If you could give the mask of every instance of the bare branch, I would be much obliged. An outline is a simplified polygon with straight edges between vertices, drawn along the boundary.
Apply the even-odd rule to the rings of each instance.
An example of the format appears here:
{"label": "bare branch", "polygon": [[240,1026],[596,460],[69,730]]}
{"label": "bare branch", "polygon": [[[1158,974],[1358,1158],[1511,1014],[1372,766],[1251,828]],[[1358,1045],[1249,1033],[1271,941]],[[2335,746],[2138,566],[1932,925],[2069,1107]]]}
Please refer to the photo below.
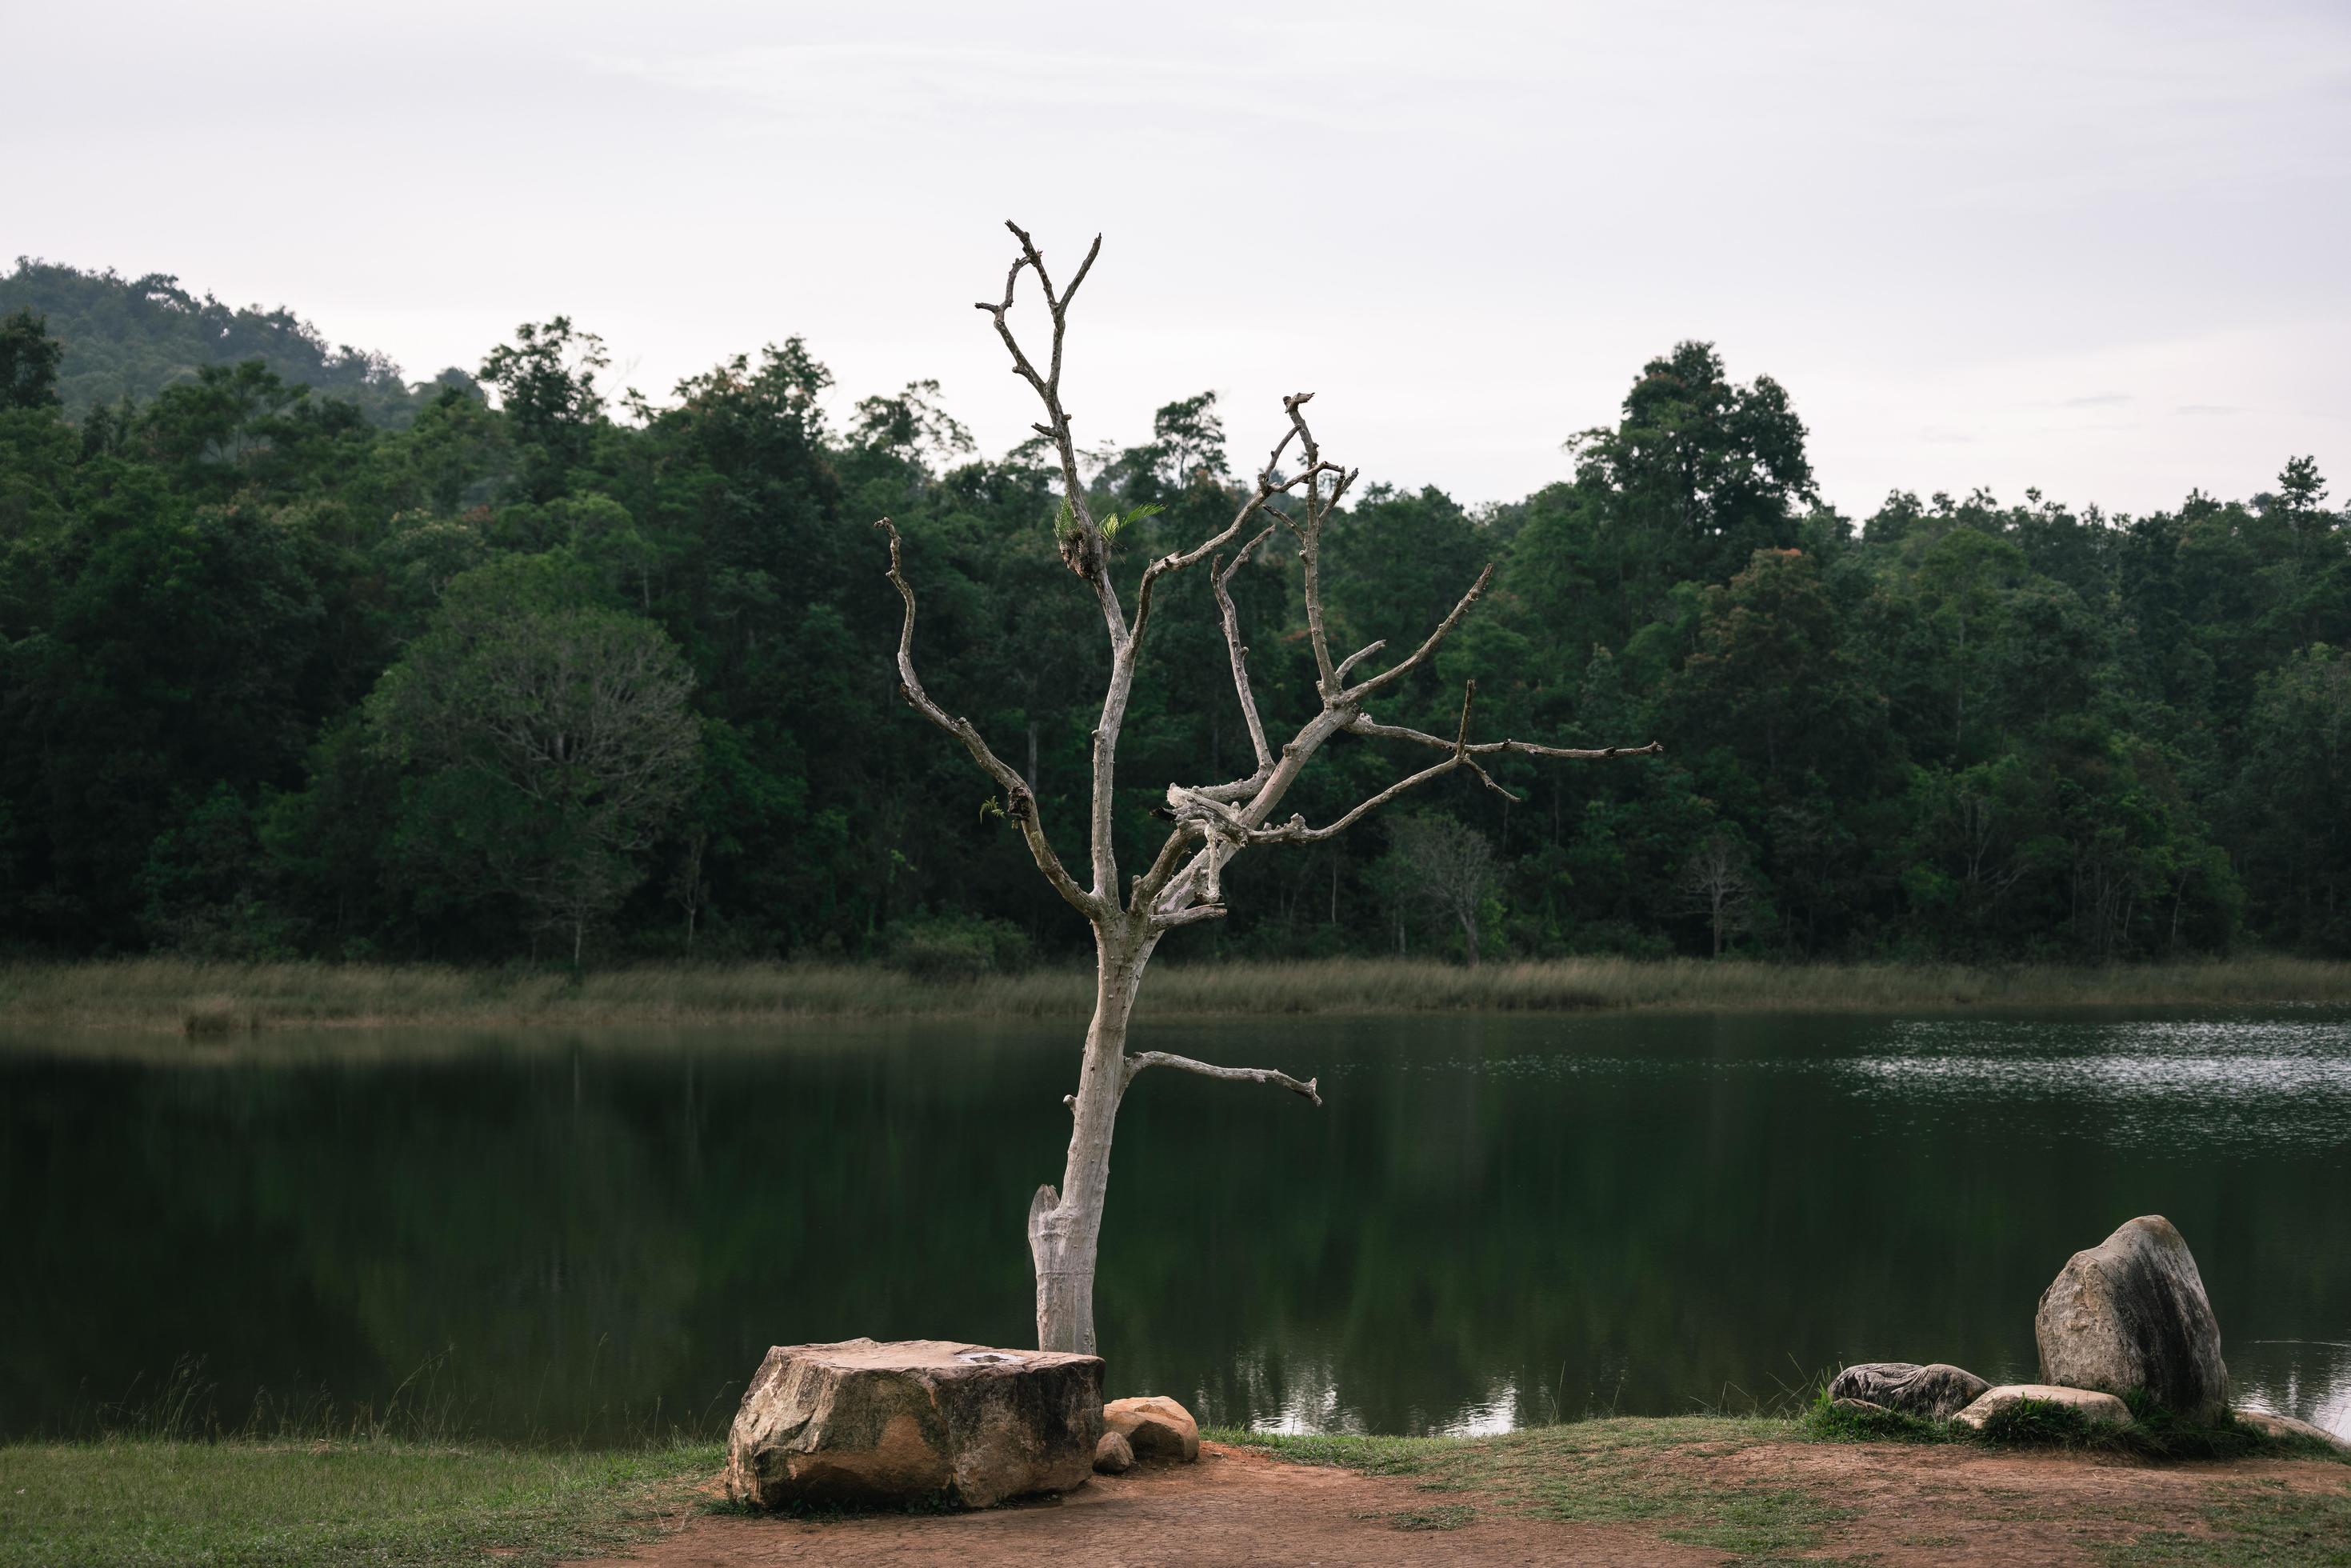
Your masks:
{"label": "bare branch", "polygon": [[[1149,563],[1139,584],[1132,638],[1139,643],[1143,637],[1157,579],[1186,570],[1229,543],[1273,496],[1286,493],[1301,482],[1315,483],[1331,465],[1312,462],[1304,473],[1276,484],[1274,476],[1282,452],[1294,431],[1286,433],[1273,449],[1254,489],[1225,528],[1188,551],[1176,552]],[[1295,401],[1303,402],[1313,394],[1295,394]]]}
{"label": "bare branch", "polygon": [[1171,832],[1148,871],[1135,880],[1129,904],[1130,912],[1141,912],[1148,907],[1183,858],[1187,844],[1196,834],[1196,830],[1187,824]]}
{"label": "bare branch", "polygon": [[1360,705],[1362,700],[1392,683],[1425,661],[1458,623],[1482,594],[1493,573],[1493,566],[1489,562],[1462,599],[1424,643],[1407,658],[1343,693],[1341,699],[1351,705]]}
{"label": "bare branch", "polygon": [[1308,392],[1285,397],[1284,407],[1300,439],[1301,453],[1306,461],[1305,516],[1302,523],[1292,523],[1300,540],[1304,604],[1311,641],[1318,669],[1318,687],[1327,706],[1341,690],[1331,656],[1322,607],[1319,569],[1319,551],[1322,522],[1353,477],[1342,473],[1327,506],[1321,493],[1321,476],[1326,469],[1301,410],[1313,394]]}
{"label": "bare branch", "polygon": [[1332,824],[1319,829],[1309,827],[1301,816],[1293,816],[1290,822],[1275,829],[1259,828],[1249,831],[1249,843],[1318,842],[1334,836],[1380,807],[1419,786],[1460,768],[1469,768],[1489,789],[1515,801],[1519,798],[1494,779],[1472,757],[1466,738],[1476,686],[1474,681],[1466,684],[1458,737],[1446,760],[1402,779],[1364,801]]}
{"label": "bare branch", "polygon": [[1247,664],[1248,649],[1241,641],[1237,609],[1228,591],[1231,579],[1278,525],[1271,524],[1239,549],[1228,565],[1212,565],[1212,579],[1228,644],[1234,684],[1259,771],[1270,771],[1274,762],[1254,696]]}
{"label": "bare branch", "polygon": [[1228,913],[1227,906],[1219,903],[1196,904],[1170,914],[1155,914],[1151,919],[1151,927],[1156,931],[1164,931],[1225,916]]}
{"label": "bare branch", "polygon": [[874,525],[887,534],[890,557],[888,577],[904,601],[904,612],[897,654],[901,695],[925,717],[962,741],[978,766],[1006,790],[1010,805],[1008,814],[1018,822],[1040,871],[1064,899],[1091,919],[1100,912],[1100,901],[1075,883],[1061,863],[1042,827],[1034,799],[1021,775],[996,756],[968,719],[950,716],[928,696],[915,673],[911,652],[915,616],[915,600],[902,570],[901,538],[891,520],[884,517]]}
{"label": "bare branch", "polygon": [[[1556,747],[1513,739],[1474,743],[1459,747],[1473,757],[1509,752],[1530,756],[1583,760],[1597,760],[1662,754],[1662,742],[1654,741],[1639,747],[1614,747],[1593,748]],[[1447,751],[1455,749],[1458,743],[1410,727],[1379,723],[1366,714],[1358,714],[1348,727],[1351,733],[1371,737],[1403,739]]]}
{"label": "bare branch", "polygon": [[1323,1103],[1318,1090],[1319,1078],[1301,1082],[1274,1070],[1217,1066],[1167,1052],[1144,1051],[1125,1057],[1125,1082],[1130,1084],[1136,1074],[1150,1067],[1165,1066],[1223,1081],[1256,1082],[1283,1088],[1308,1099],[1318,1107]]}
{"label": "bare branch", "polygon": [[[1027,232],[1008,220],[1006,225],[1019,242],[1022,250],[1008,270],[1004,297],[1000,302],[979,301],[976,307],[988,313],[1013,361],[1013,370],[1031,385],[1046,410],[1047,421],[1032,427],[1054,443],[1062,471],[1065,495],[1071,510],[1076,536],[1063,554],[1071,568],[1093,585],[1114,647],[1128,636],[1124,616],[1107,572],[1102,535],[1088,507],[1068,415],[1061,402],[1060,389],[1068,307],[1101,250],[1101,237],[1098,234],[1068,291],[1056,295],[1040,250]],[[1048,371],[1040,373],[1023,350],[1007,318],[1015,301],[1019,275],[1025,267],[1035,272],[1050,319],[1051,346]]]}
{"label": "bare branch", "polygon": [[1335,674],[1337,681],[1343,683],[1351,670],[1363,660],[1375,653],[1385,646],[1385,639],[1378,639],[1347,657],[1337,665]]}

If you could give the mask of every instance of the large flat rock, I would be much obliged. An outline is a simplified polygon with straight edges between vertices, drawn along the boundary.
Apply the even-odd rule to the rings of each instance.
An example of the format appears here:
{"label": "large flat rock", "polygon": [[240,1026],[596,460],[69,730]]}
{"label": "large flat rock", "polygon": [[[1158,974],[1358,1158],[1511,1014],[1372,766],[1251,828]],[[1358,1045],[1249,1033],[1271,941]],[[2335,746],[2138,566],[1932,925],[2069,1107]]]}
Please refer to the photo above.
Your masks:
{"label": "large flat rock", "polygon": [[2221,1357],[2220,1331],[2192,1256],[2179,1231],[2160,1215],[2128,1220],[2098,1246],[2075,1253],[2043,1294],[2034,1319],[2042,1382],[2125,1395],[2145,1390],[2156,1402],[2194,1422],[2217,1422],[2228,1412],[2229,1377]]}
{"label": "large flat rock", "polygon": [[1029,1493],[1071,1490],[1089,1479],[1101,1433],[1102,1362],[1096,1356],[1004,1349],[939,1341],[882,1342],[860,1339],[832,1343],[773,1347],[748,1387],[730,1434],[726,1487],[734,1500],[769,1510],[797,1502],[868,1504],[936,1499],[976,1509]]}

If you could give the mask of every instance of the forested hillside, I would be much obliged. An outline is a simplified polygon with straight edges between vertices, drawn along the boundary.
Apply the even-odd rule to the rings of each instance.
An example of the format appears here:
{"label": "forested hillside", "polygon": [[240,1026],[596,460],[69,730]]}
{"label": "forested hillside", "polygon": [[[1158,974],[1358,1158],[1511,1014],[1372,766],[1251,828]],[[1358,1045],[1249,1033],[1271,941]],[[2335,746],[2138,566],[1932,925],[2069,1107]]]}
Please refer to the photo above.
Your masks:
{"label": "forested hillside", "polygon": [[[0,941],[21,955],[140,951],[451,959],[874,954],[935,967],[1006,966],[1078,948],[1085,929],[1042,883],[978,773],[896,698],[898,611],[874,517],[896,519],[923,609],[916,646],[929,689],[1027,772],[1066,857],[1081,831],[1086,743],[1105,664],[1098,612],[1056,556],[1054,482],[1037,451],[981,459],[927,383],[862,402],[841,429],[819,410],[829,374],[798,340],[686,381],[664,405],[607,406],[597,340],[560,319],[519,332],[478,371],[495,398],[445,385],[405,423],[368,416],[366,377],[191,353],[184,377],[76,367],[77,306],[10,318],[0,349]],[[1497,766],[1518,805],[1456,777],[1338,842],[1234,866],[1229,924],[1181,936],[1178,952],[1413,953],[1664,953],[2109,959],[2265,947],[2351,954],[2351,537],[2308,460],[2289,461],[2272,493],[2126,519],[2042,498],[1895,495],[1858,523],[1820,506],[1792,397],[1692,342],[1638,370],[1616,423],[1575,438],[1575,477],[1512,504],[1472,511],[1436,489],[1363,491],[1325,546],[1334,643],[1417,640],[1490,559],[1496,589],[1382,718],[1447,733],[1474,675],[1481,734],[1577,745],[1666,743],[1659,758]],[[1123,747],[1124,854],[1141,852],[1166,781],[1250,764],[1204,574],[1165,589]],[[1116,572],[1221,526],[1253,454],[1280,414],[1194,397],[1164,407],[1149,437],[1101,465],[1097,510],[1136,517],[1117,538]],[[1268,722],[1312,703],[1292,557],[1274,550],[1233,582]],[[1285,804],[1320,822],[1401,771],[1374,741],[1337,744]],[[163,292],[161,304],[213,332],[216,307]],[[1333,413],[1325,443],[1376,473]],[[163,389],[133,404],[83,374]]]}
{"label": "forested hillside", "polygon": [[[256,360],[279,378],[354,403],[375,422],[401,425],[413,419],[427,400],[404,382],[399,367],[380,353],[329,344],[314,328],[286,309],[231,308],[209,294],[198,299],[167,274],[129,278],[18,257],[14,271],[0,276],[0,317],[26,309],[43,319],[65,351],[56,388],[68,418],[80,418],[93,405],[149,402],[166,388],[193,382],[201,368]],[[471,384],[464,371],[443,371],[440,381]]]}

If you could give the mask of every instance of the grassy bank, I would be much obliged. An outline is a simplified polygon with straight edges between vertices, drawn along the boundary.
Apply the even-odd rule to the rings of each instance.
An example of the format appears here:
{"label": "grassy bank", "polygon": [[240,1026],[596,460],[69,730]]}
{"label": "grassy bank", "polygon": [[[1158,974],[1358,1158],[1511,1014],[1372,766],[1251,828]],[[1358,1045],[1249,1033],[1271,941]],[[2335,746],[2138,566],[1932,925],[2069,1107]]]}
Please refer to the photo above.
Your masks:
{"label": "grassy bank", "polygon": [[[1482,1438],[1293,1437],[1212,1429],[1209,1438],[1263,1448],[1284,1459],[1409,1480],[1407,1504],[1361,1516],[1399,1531],[1451,1531],[1504,1516],[1604,1526],[1723,1553],[1728,1561],[1780,1561],[1828,1549],[1844,1560],[1883,1560],[1914,1547],[1978,1546],[1987,1558],[2024,1561],[2051,1531],[2112,1562],[2335,1563],[2351,1531],[2351,1466],[2306,1448],[2254,1438],[2235,1464],[2153,1465],[2108,1455],[2086,1479],[2074,1457],[1955,1439],[1947,1427],[1885,1442],[1805,1417],[1601,1418]],[[298,1442],[131,1438],[0,1446],[0,1568],[60,1563],[277,1565],[541,1563],[617,1550],[718,1505],[706,1488],[723,1462],[716,1443],[585,1453],[376,1440]],[[941,1537],[942,1562],[960,1536]]]}
{"label": "grassy bank", "polygon": [[[1091,972],[1063,967],[958,981],[923,980],[872,966],[800,964],[626,967],[573,976],[536,970],[316,964],[231,965],[154,958],[109,962],[0,965],[0,1025],[30,1029],[89,1028],[216,1033],[288,1026],[698,1025],[876,1017],[1082,1018],[1092,1002]],[[1894,1011],[2136,1006],[2213,1007],[2351,1002],[2351,964],[2260,957],[2142,967],[1976,967],[1951,965],[1811,965],[1599,958],[1490,965],[1473,970],[1429,961],[1354,959],[1162,965],[1146,979],[1144,1006],[1151,1016],[1629,1009]]]}
{"label": "grassy bank", "polygon": [[[1476,1438],[1409,1438],[1210,1431],[1216,1440],[1264,1448],[1289,1460],[1412,1479],[1426,1504],[1400,1511],[1386,1521],[1398,1531],[1450,1531],[1500,1514],[1625,1528],[1671,1542],[1723,1552],[1730,1563],[1901,1561],[1914,1552],[1964,1552],[1971,1561],[2042,1561],[2053,1534],[2066,1561],[2084,1556],[2110,1563],[2343,1564],[2351,1537],[2351,1459],[2301,1439],[2279,1441],[2238,1427],[2187,1444],[2062,1432],[2013,1432],[1980,1438],[1946,1424],[1903,1420],[1861,1425],[1819,1400],[1802,1417],[1599,1418]],[[2100,1480],[2056,1479],[2048,1467],[2075,1464],[2094,1452]]]}
{"label": "grassy bank", "polygon": [[565,1453],[390,1442],[282,1443],[123,1438],[92,1443],[0,1445],[0,1568],[79,1563],[276,1568],[279,1565],[547,1563],[591,1552],[617,1551],[697,1505],[695,1491],[723,1463],[717,1445],[660,1447],[623,1452]]}

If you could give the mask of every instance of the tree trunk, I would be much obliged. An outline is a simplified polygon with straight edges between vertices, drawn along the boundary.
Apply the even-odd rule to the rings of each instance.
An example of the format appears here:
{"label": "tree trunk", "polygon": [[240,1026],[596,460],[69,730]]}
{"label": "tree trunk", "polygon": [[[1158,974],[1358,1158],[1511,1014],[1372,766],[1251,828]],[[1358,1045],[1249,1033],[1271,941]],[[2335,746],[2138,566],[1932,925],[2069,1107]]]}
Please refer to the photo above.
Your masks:
{"label": "tree trunk", "polygon": [[1464,931],[1468,968],[1477,969],[1480,963],[1480,935],[1475,911],[1468,911],[1461,914],[1459,918]]}
{"label": "tree trunk", "polygon": [[1092,1303],[1098,1242],[1105,1199],[1113,1130],[1125,1080],[1124,1036],[1144,969],[1157,941],[1121,916],[1097,927],[1097,1004],[1085,1040],[1080,1082],[1072,1108],[1072,1134],[1061,1187],[1040,1186],[1033,1197],[1028,1219],[1035,1276],[1038,1343],[1040,1350],[1096,1354]]}

